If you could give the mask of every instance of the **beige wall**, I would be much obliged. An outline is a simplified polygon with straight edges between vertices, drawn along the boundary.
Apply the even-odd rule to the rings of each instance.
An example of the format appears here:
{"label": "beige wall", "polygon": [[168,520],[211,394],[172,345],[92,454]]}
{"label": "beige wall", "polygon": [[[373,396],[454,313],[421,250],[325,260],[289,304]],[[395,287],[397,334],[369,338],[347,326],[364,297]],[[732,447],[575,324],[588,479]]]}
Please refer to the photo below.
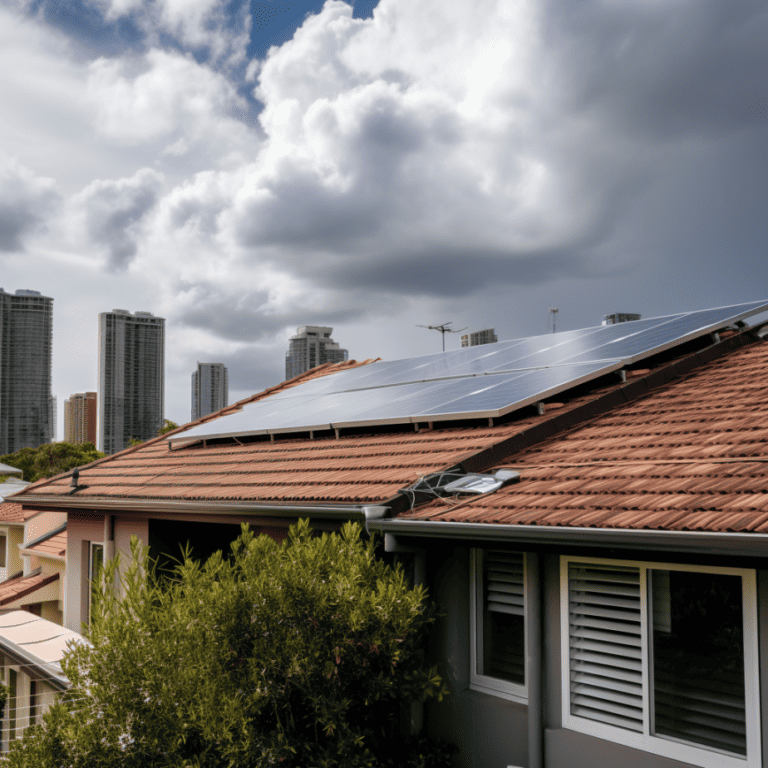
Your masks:
{"label": "beige wall", "polygon": [[26,529],[25,540],[26,544],[58,528],[67,523],[67,512],[42,512],[27,520],[25,524]]}

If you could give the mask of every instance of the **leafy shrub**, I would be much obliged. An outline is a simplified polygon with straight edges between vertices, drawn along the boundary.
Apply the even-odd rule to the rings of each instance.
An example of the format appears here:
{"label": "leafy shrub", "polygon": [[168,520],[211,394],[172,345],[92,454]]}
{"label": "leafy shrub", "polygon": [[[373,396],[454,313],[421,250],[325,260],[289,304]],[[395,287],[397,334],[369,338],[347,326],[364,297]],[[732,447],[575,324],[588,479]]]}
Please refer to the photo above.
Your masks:
{"label": "leafy shrub", "polygon": [[340,534],[313,536],[306,520],[293,527],[282,545],[263,535],[255,539],[245,526],[228,560],[217,553],[204,565],[186,558],[169,581],[153,579],[147,557],[134,540],[134,559],[123,577],[124,596],[120,601],[109,587],[115,575],[115,564],[105,567],[90,635],[93,646],[71,649],[63,665],[74,686],[68,696],[72,704],[62,704],[44,716],[44,722],[12,747],[10,762],[13,768],[128,766],[332,768],[428,768],[447,764],[450,748],[423,738],[401,738],[399,730],[401,705],[445,693],[437,670],[422,668],[422,649],[436,610],[427,603],[424,587],[410,588],[401,571],[376,559],[373,542],[362,539],[360,526],[347,523]]}

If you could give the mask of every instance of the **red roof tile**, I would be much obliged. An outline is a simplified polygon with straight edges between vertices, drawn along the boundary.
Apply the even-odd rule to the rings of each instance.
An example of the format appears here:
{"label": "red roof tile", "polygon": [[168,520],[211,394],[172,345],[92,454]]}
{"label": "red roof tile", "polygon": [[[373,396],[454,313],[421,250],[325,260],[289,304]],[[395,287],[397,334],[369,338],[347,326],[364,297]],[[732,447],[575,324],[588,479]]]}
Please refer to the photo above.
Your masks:
{"label": "red roof tile", "polygon": [[[635,376],[625,385],[604,385],[602,390],[557,396],[565,403],[540,415],[518,415],[506,423],[489,426],[440,427],[427,431],[385,431],[336,437],[293,436],[252,442],[195,443],[170,449],[164,438],[156,439],[96,462],[80,471],[81,489],[72,497],[69,477],[42,481],[26,489],[21,496],[75,499],[82,502],[116,499],[150,503],[155,500],[218,501],[361,504],[387,501],[422,475],[464,463],[479,472],[495,466],[513,466],[521,472],[521,483],[455,507],[438,501],[407,514],[409,518],[514,524],[702,530],[768,531],[768,390],[762,383],[768,363],[768,345],[758,342],[733,350],[626,403],[618,392],[645,392],[645,379]],[[589,409],[589,422],[569,428],[568,417],[582,408]],[[325,369],[249,398],[248,403],[331,369]],[[610,399],[611,411],[600,414]]]}
{"label": "red roof tile", "polygon": [[26,576],[19,576],[6,581],[0,584],[0,606],[4,606],[30,594],[35,591],[54,582],[59,579],[59,574],[48,575],[38,574]]}
{"label": "red roof tile", "polygon": [[65,530],[54,534],[24,549],[29,552],[34,552],[43,555],[51,555],[63,558],[66,554],[67,540],[67,531]]}
{"label": "red roof tile", "polygon": [[762,384],[768,365],[768,343],[756,343],[733,352],[634,401],[618,407],[588,423],[552,437],[507,458],[503,463],[520,471],[521,481],[487,497],[478,497],[455,509],[438,501],[400,517],[408,519],[514,524],[718,531],[768,531],[768,389]]}

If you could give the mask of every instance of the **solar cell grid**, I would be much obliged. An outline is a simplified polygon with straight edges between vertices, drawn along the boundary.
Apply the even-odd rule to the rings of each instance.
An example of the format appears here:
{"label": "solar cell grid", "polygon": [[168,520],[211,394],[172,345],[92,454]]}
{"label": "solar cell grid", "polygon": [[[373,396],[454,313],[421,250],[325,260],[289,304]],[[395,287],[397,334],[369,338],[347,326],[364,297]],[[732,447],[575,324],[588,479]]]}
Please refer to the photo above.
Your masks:
{"label": "solar cell grid", "polygon": [[634,362],[767,309],[768,302],[751,303],[514,340],[402,360],[377,363],[311,380],[245,406],[242,410],[195,427],[168,439],[172,441],[287,431],[293,432],[347,426],[480,417],[497,417]]}

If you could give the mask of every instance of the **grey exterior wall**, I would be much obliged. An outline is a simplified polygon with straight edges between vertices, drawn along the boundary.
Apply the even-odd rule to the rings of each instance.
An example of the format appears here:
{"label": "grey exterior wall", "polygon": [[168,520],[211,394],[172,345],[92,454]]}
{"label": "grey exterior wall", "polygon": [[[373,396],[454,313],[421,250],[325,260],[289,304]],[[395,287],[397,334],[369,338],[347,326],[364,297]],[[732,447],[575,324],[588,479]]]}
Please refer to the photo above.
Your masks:
{"label": "grey exterior wall", "polygon": [[521,704],[470,689],[470,615],[469,548],[449,546],[429,547],[426,564],[431,595],[445,614],[436,625],[430,641],[430,657],[433,663],[438,663],[451,692],[442,702],[429,704],[426,714],[429,732],[435,736],[441,736],[456,744],[461,751],[452,764],[457,768],[480,766],[487,768],[506,768],[511,765],[527,766],[527,726],[528,708]]}
{"label": "grey exterior wall", "polygon": [[[541,653],[541,707],[542,733],[530,733],[529,723],[537,723],[528,706],[470,689],[470,547],[454,547],[449,543],[429,542],[424,545],[427,553],[427,581],[431,597],[437,601],[445,615],[437,621],[430,641],[429,658],[431,663],[438,664],[451,692],[441,703],[431,702],[426,709],[426,731],[434,736],[442,736],[457,745],[460,751],[452,763],[453,768],[505,768],[509,766],[534,768],[694,768],[689,764],[562,728],[560,601],[560,555],[560,551],[538,552],[539,565]],[[768,571],[760,568],[761,562],[723,561],[713,557],[705,559],[708,564],[757,569],[758,639],[760,663],[760,681],[762,764],[768,768]],[[655,558],[649,553],[617,551],[598,556],[622,559],[656,559],[660,562],[688,562],[689,558],[666,555]],[[541,743],[542,763],[536,765],[537,757],[529,747],[530,737],[533,745]],[[529,691],[529,703],[535,702]]]}

